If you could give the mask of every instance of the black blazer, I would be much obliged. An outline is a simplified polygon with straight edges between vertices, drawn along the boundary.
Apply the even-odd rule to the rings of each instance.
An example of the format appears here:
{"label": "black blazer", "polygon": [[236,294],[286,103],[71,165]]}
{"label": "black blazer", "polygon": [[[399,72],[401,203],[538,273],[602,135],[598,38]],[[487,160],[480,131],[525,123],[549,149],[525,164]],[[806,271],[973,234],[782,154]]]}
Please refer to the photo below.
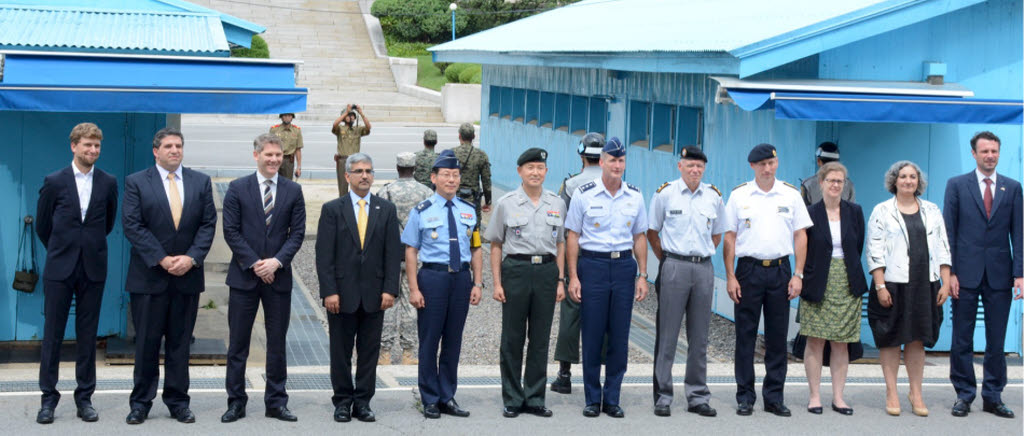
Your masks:
{"label": "black blazer", "polygon": [[[122,223],[125,236],[131,244],[130,258],[125,288],[129,293],[152,294],[164,293],[172,284],[177,292],[197,295],[205,290],[203,262],[210,249],[216,229],[217,214],[213,200],[211,180],[207,175],[182,167],[182,177],[184,185],[183,209],[178,229],[174,228],[167,196],[159,173],[155,165],[126,177],[124,198],[122,208]],[[158,263],[167,255],[189,255],[199,264],[180,277],[175,277],[164,270]]]}
{"label": "black blazer", "polygon": [[305,233],[306,212],[301,186],[285,177],[278,177],[273,213],[270,225],[266,224],[261,191],[256,173],[231,181],[223,200],[223,225],[224,239],[233,252],[225,283],[232,288],[249,290],[255,288],[260,281],[251,266],[261,259],[274,257],[284,266],[276,272],[271,287],[277,292],[288,292],[292,290],[292,271],[290,263],[302,244]]}
{"label": "black blazer", "polygon": [[93,282],[102,282],[106,280],[108,255],[106,238],[115,225],[118,197],[117,179],[112,175],[94,167],[92,192],[84,221],[82,219],[77,187],[71,165],[63,169],[47,175],[40,190],[36,214],[36,232],[47,251],[43,280],[64,280],[72,274],[80,257],[84,255],[88,259],[83,265],[87,277]]}
{"label": "black blazer", "polygon": [[325,298],[332,295],[340,295],[340,312],[353,313],[361,306],[365,312],[380,312],[381,294],[385,292],[397,297],[399,293],[399,284],[401,264],[404,256],[404,247],[401,243],[396,208],[392,203],[376,195],[371,196],[369,208],[365,247],[360,249],[357,222],[351,200],[351,193],[323,204],[318,227],[316,246],[316,265],[321,297]]}
{"label": "black blazer", "polygon": [[961,288],[979,289],[983,277],[987,277],[988,283],[993,289],[1008,289],[1012,287],[1013,278],[1022,276],[1022,226],[1024,222],[1022,215],[1022,189],[1020,183],[1002,174],[997,174],[991,217],[986,217],[982,195],[975,171],[952,178],[947,183],[943,212],[952,258],[952,273],[957,275]]}
{"label": "black blazer", "polygon": [[[801,298],[811,302],[819,302],[823,300],[828,278],[828,274],[832,256],[832,241],[827,213],[823,200],[808,207],[808,211],[813,224],[807,231],[808,240],[806,261]],[[841,235],[845,266],[851,294],[858,297],[867,292],[867,284],[861,260],[865,239],[865,222],[861,206],[844,200],[840,200]]]}

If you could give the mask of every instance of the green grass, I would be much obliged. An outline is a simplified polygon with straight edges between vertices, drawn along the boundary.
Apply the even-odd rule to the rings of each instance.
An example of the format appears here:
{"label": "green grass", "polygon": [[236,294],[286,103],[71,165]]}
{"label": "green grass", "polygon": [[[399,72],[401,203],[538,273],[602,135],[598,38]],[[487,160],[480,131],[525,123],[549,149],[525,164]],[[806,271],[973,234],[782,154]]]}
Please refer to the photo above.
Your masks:
{"label": "green grass", "polygon": [[431,54],[417,56],[418,64],[417,85],[422,87],[431,89],[437,91],[441,91],[442,87],[447,81],[443,74],[441,74],[440,70],[434,66]]}

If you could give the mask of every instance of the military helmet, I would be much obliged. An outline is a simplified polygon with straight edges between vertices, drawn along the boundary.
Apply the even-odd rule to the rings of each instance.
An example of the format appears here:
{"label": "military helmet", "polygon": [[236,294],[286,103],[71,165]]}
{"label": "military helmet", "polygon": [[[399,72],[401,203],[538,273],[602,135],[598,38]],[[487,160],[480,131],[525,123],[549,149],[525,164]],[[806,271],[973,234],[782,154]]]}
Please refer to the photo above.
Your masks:
{"label": "military helmet", "polygon": [[599,158],[605,144],[605,138],[600,133],[590,132],[583,137],[580,142],[577,149],[578,154],[586,157]]}

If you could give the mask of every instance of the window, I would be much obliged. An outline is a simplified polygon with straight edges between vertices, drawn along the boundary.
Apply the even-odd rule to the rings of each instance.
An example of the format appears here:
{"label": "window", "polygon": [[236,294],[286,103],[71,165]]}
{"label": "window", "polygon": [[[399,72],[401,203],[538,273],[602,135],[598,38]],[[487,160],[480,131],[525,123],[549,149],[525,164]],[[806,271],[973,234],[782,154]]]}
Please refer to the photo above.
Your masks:
{"label": "window", "polygon": [[501,107],[500,116],[503,118],[510,118],[512,113],[513,107],[513,89],[506,87],[502,87],[501,94]]}
{"label": "window", "polygon": [[664,104],[654,103],[652,111],[651,146],[653,150],[655,150],[671,153],[675,153],[676,122],[676,106]]}
{"label": "window", "polygon": [[521,122],[524,121],[525,113],[525,108],[526,90],[517,88],[513,90],[512,101],[513,105],[512,110],[512,120]]}
{"label": "window", "polygon": [[675,151],[678,152],[683,146],[694,145],[702,148],[703,140],[703,112],[701,108],[694,107],[678,106],[677,127],[675,131],[675,142],[676,146]]}
{"label": "window", "polygon": [[580,96],[572,96],[570,126],[569,131],[574,135],[579,135],[581,136],[586,134],[588,115],[588,98]]}
{"label": "window", "polygon": [[649,148],[651,121],[650,104],[642,101],[630,101],[629,108],[629,112],[628,141],[631,145],[645,148]]}
{"label": "window", "polygon": [[558,130],[567,131],[569,126],[570,108],[570,96],[566,94],[556,94],[555,101],[554,122],[553,127]]}
{"label": "window", "polygon": [[555,107],[555,94],[550,92],[540,92],[540,106],[538,120],[538,124],[542,127],[552,127]]}
{"label": "window", "polygon": [[593,97],[589,99],[589,112],[588,131],[606,135],[607,123],[607,101],[603,98]]}
{"label": "window", "polygon": [[539,91],[533,90],[529,90],[526,94],[526,106],[525,115],[526,113],[525,121],[530,124],[537,124],[539,108],[539,103],[540,95]]}
{"label": "window", "polygon": [[490,116],[499,116],[500,110],[501,95],[501,91],[502,87],[493,85],[489,87],[489,112]]}

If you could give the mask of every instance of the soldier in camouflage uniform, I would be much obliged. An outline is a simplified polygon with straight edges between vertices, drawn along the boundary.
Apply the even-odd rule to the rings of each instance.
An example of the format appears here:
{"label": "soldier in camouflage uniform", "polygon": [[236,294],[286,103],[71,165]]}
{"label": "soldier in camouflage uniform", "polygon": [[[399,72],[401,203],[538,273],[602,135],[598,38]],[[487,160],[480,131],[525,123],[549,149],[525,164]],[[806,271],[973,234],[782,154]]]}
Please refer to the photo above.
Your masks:
{"label": "soldier in camouflage uniform", "polygon": [[279,115],[282,123],[272,126],[269,131],[281,139],[283,158],[279,171],[280,175],[291,180],[294,180],[301,176],[301,150],[303,147],[303,139],[300,127],[292,123],[295,117],[294,113],[283,113]]}
{"label": "soldier in camouflage uniform", "polygon": [[[380,355],[378,365],[386,365],[391,363],[391,350],[397,337],[402,348],[402,365],[414,365],[418,363],[416,357],[418,350],[416,311],[409,302],[409,288],[407,275],[402,274],[400,295],[396,299],[396,308],[385,312]],[[417,182],[412,178],[415,162],[414,153],[405,152],[397,154],[397,168],[399,179],[380,188],[376,195],[394,203],[400,224],[400,232],[403,231],[412,208],[432,195],[433,191]],[[404,261],[401,269],[405,271]]]}
{"label": "soldier in camouflage uniform", "polygon": [[[359,106],[350,104],[333,123],[331,132],[337,137],[337,151],[334,157],[336,168],[339,197],[348,194],[348,184],[345,178],[345,164],[348,156],[360,152],[361,144],[361,138],[370,134],[371,125]],[[364,125],[357,124],[360,117],[363,121]]]}
{"label": "soldier in camouflage uniform", "polygon": [[434,151],[437,141],[437,135],[435,131],[429,129],[424,131],[423,140],[424,149],[416,153],[414,157],[415,161],[415,169],[413,175],[414,179],[428,188],[432,191],[434,187],[430,180],[430,175],[432,167],[438,156],[438,153]]}
{"label": "soldier in camouflage uniform", "polygon": [[[452,149],[462,168],[460,185],[456,195],[476,206],[476,212],[478,217],[482,216],[480,211],[489,212],[492,198],[490,164],[487,154],[479,148],[474,147],[472,143],[475,136],[475,129],[472,123],[463,123],[458,130],[460,145]],[[479,219],[476,226],[479,228]]]}

